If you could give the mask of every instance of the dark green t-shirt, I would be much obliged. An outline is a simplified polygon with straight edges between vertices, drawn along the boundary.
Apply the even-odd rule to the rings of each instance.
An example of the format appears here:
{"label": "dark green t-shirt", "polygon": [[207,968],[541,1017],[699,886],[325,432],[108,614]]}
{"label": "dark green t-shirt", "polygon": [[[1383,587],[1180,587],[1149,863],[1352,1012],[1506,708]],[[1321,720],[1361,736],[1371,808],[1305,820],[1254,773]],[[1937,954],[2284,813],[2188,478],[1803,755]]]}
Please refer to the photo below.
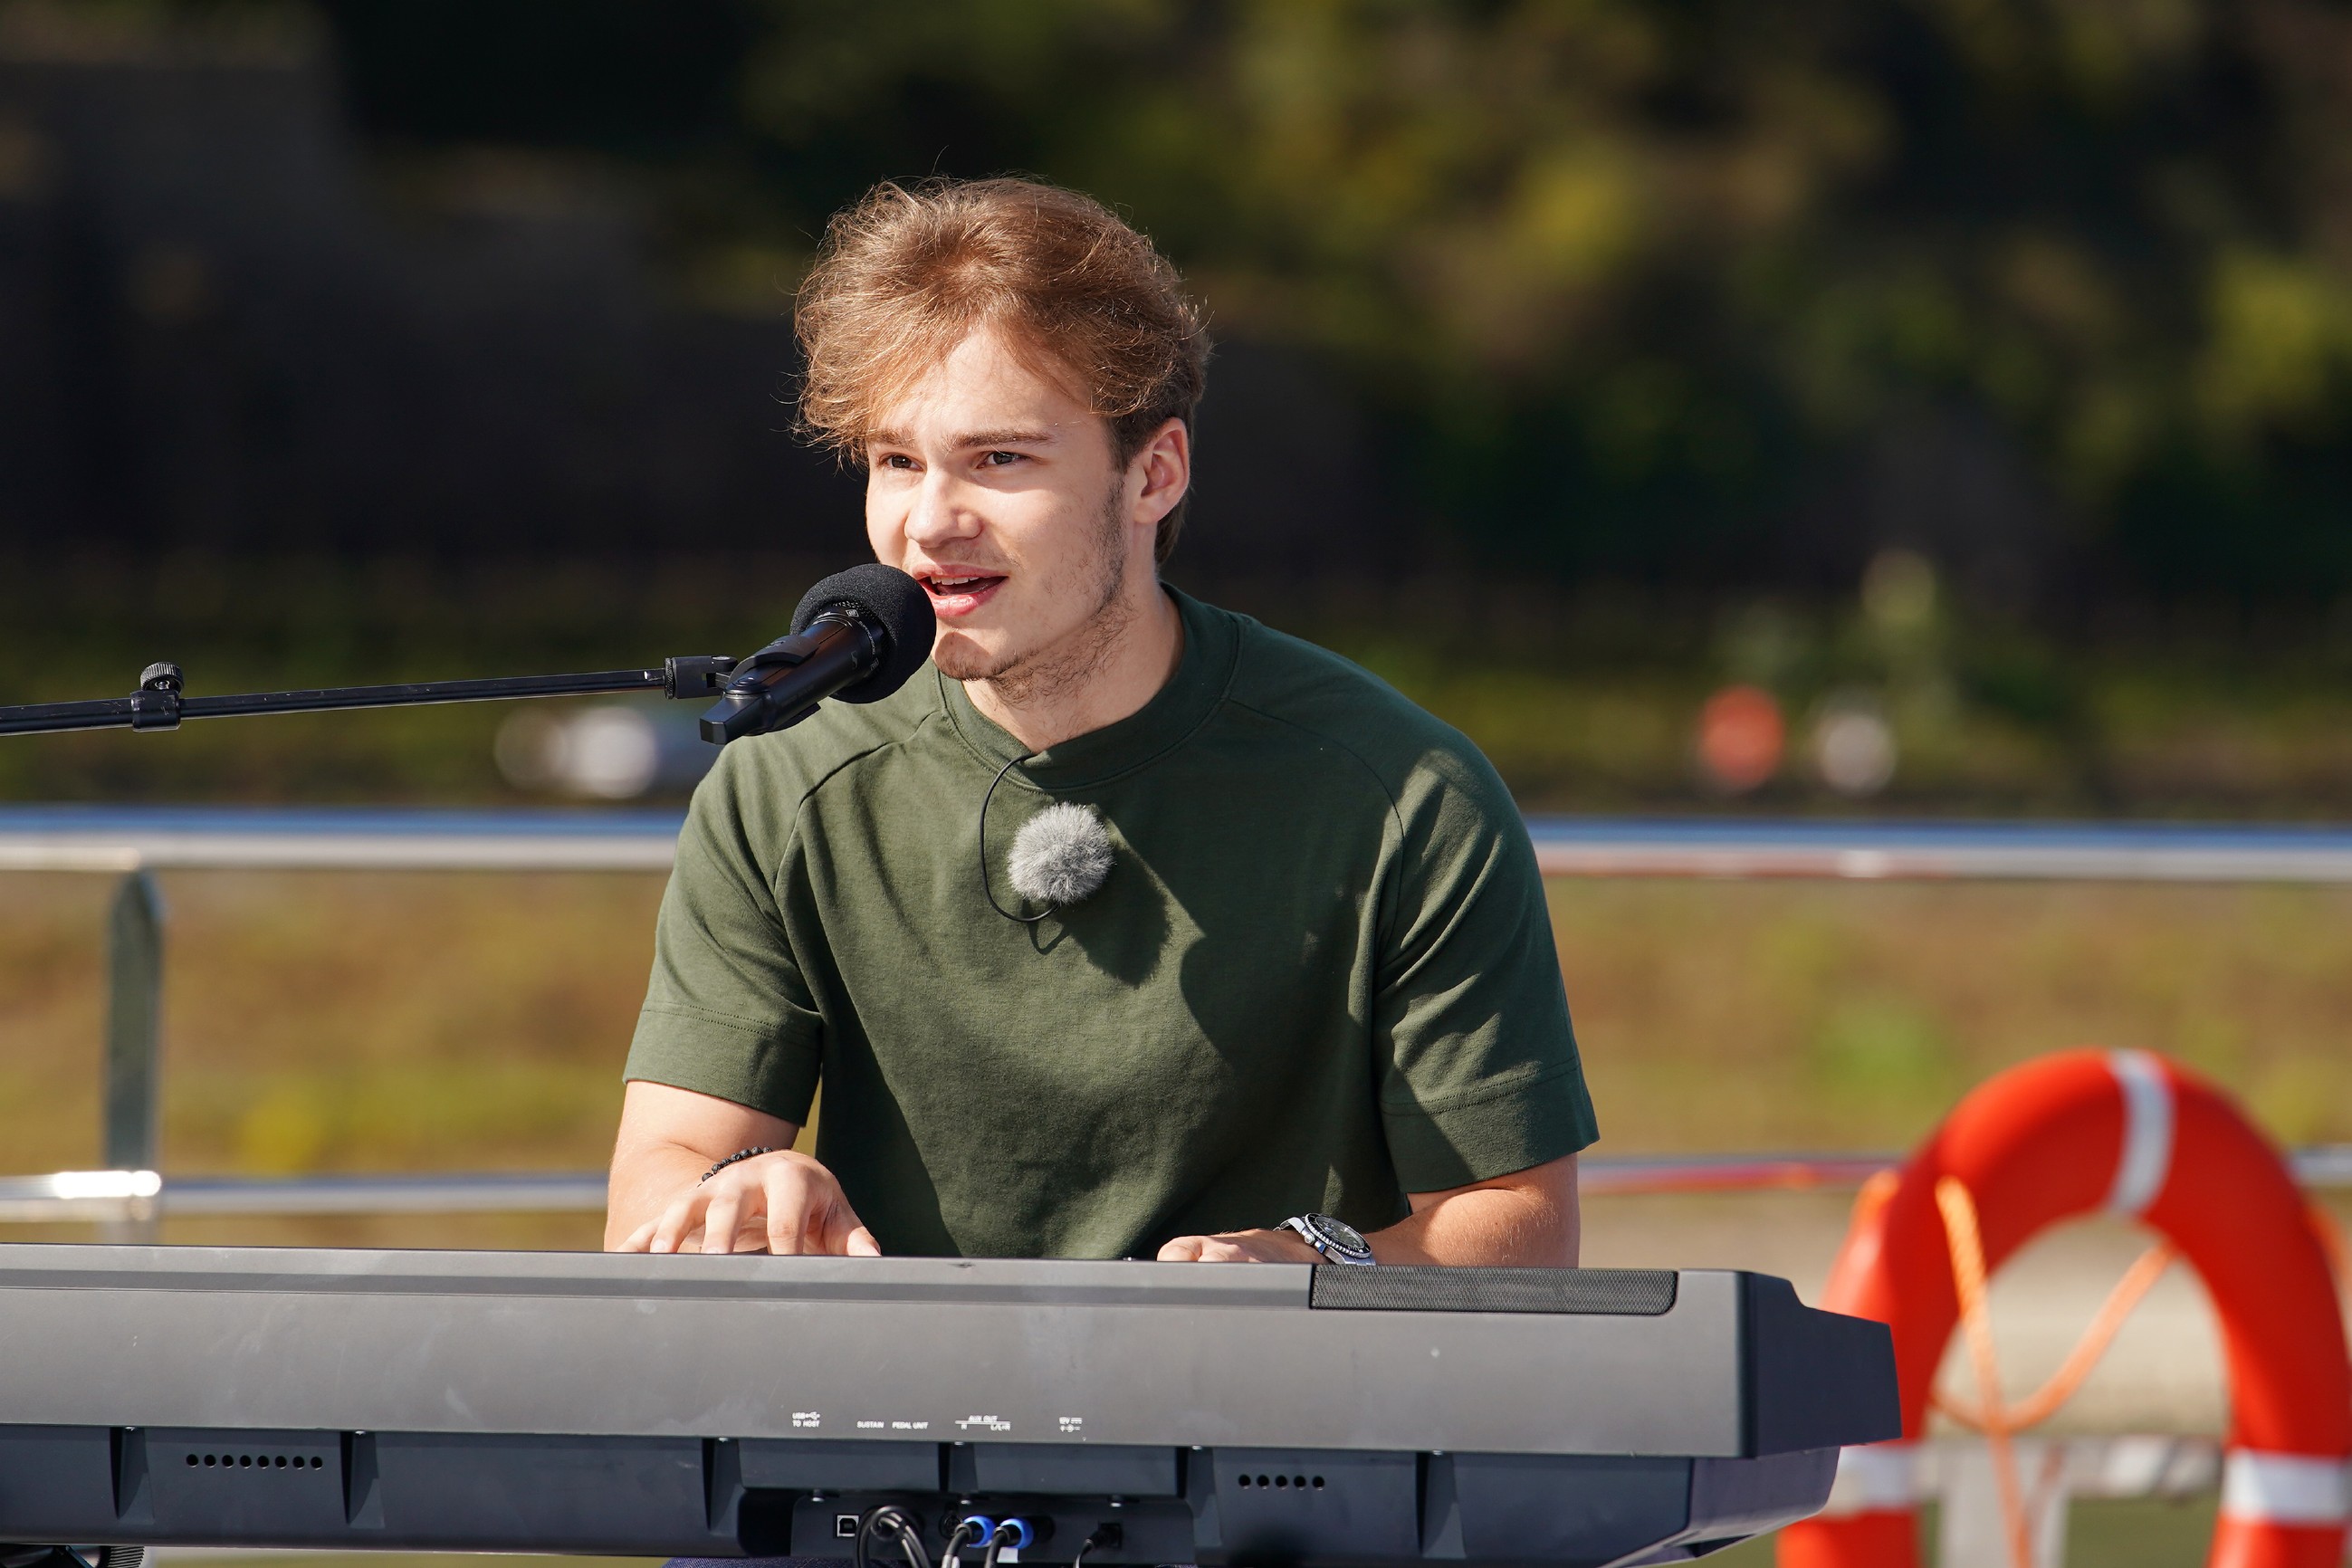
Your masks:
{"label": "dark green t-shirt", "polygon": [[983,792],[1021,747],[929,666],[893,697],[866,707],[833,703],[793,730],[731,743],[696,795],[659,921],[655,967],[626,1074],[721,1097],[800,1122],[824,1085],[817,1150],[887,1253],[1147,1258],[1169,1237],[1265,1226],[1314,1210],[1372,1229],[1404,1216],[1406,1193],[1444,1189],[1532,1166],[1583,1148],[1596,1136],[1532,848],[1504,784],[1467,740],[1337,656],[1179,595],[1187,643],[1176,676],[1139,713],[1014,766],[992,798],[987,845],[998,902],[1023,909],[1006,883],[1006,854],[1020,825],[1055,800],[1092,805],[1107,824],[1117,858],[1094,896],[1032,927],[994,913],[982,893],[977,832]]}

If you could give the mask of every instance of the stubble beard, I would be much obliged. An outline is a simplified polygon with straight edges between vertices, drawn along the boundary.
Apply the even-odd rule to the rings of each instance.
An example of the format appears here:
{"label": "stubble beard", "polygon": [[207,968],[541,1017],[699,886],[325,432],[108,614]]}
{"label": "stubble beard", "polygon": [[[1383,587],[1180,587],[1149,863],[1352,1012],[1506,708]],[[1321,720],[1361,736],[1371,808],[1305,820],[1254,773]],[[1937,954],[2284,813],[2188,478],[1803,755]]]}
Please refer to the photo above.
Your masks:
{"label": "stubble beard", "polygon": [[1124,477],[1113,488],[1098,518],[1100,544],[1092,580],[1082,584],[1093,605],[1079,624],[1053,643],[1026,652],[996,658],[951,658],[940,664],[941,673],[958,681],[984,683],[1005,707],[1019,708],[1055,700],[1082,686],[1110,663],[1131,632],[1136,612],[1122,595],[1129,552],[1124,517]]}

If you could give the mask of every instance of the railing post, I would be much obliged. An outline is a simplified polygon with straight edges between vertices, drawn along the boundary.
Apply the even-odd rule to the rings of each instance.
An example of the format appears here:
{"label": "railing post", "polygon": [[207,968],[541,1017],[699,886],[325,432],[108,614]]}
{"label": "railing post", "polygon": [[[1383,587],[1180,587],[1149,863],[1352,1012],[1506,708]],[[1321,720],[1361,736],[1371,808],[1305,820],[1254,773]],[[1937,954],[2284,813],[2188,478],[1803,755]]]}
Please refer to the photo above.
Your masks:
{"label": "railing post", "polygon": [[[143,869],[131,872],[120,882],[109,916],[105,1086],[102,1134],[103,1165],[119,1171],[156,1169],[159,1112],[160,1023],[163,951],[163,907],[154,879]],[[104,1227],[109,1241],[153,1241],[156,1223],[152,1215],[110,1223]]]}
{"label": "railing post", "polygon": [[[1948,1447],[1943,1455],[1938,1563],[1948,1568],[2016,1568],[2004,1521],[1993,1462],[1988,1447],[1980,1441]],[[2033,1568],[2063,1568],[2070,1499],[2066,1441],[2021,1437],[2013,1444],[2013,1460],[2021,1477]]]}

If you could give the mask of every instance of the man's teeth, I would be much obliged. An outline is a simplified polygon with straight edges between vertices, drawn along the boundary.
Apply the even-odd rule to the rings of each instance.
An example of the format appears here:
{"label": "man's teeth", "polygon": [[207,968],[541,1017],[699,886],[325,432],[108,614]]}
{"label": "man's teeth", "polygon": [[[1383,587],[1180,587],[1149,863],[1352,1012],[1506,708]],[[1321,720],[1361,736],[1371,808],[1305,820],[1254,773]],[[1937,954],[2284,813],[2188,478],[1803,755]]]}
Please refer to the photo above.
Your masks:
{"label": "man's teeth", "polygon": [[992,580],[984,577],[965,577],[953,579],[942,578],[931,578],[931,585],[936,591],[950,593],[965,591],[981,584]]}

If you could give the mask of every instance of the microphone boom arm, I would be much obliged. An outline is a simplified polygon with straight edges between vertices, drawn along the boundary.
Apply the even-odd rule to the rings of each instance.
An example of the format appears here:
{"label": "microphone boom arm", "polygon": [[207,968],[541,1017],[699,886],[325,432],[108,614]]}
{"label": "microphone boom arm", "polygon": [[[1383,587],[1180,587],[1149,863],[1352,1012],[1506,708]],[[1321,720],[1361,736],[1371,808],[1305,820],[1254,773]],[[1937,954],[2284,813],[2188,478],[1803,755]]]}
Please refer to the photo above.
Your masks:
{"label": "microphone boom arm", "polygon": [[183,720],[656,690],[674,699],[707,698],[721,691],[740,661],[720,655],[667,658],[660,668],[602,671],[583,674],[480,679],[196,697],[184,696],[184,677],[179,665],[162,661],[143,670],[139,689],[129,698],[0,707],[0,736],[115,728],[152,731],[174,729]]}
{"label": "microphone boom arm", "polygon": [[173,729],[187,719],[657,690],[674,699],[720,698],[700,721],[702,737],[717,744],[786,728],[806,718],[827,698],[856,703],[877,701],[899,689],[928,657],[936,622],[925,591],[906,573],[876,561],[835,574],[809,589],[793,615],[793,631],[744,659],[719,657],[670,658],[661,668],[195,697],[184,695],[184,673],[175,662],[153,663],[142,672],[138,689],[125,699],[0,707],[0,735],[120,728],[145,731]]}

